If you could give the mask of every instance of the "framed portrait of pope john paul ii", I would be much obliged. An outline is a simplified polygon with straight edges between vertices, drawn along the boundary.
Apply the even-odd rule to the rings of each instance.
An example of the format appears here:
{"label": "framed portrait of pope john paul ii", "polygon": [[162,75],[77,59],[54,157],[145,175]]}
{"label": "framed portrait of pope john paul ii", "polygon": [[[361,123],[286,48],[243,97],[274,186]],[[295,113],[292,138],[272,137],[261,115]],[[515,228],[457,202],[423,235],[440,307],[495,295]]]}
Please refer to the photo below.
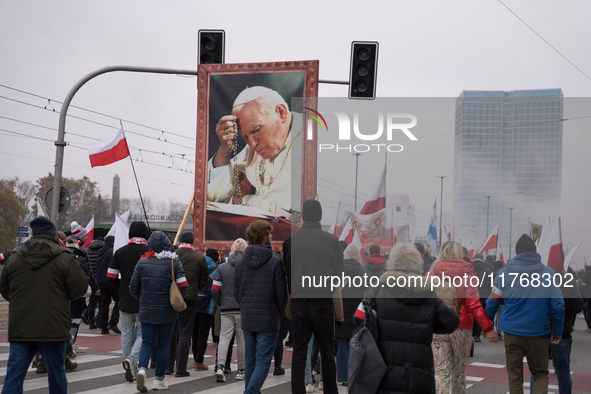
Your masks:
{"label": "framed portrait of pope john paul ii", "polygon": [[193,220],[195,247],[202,250],[209,247],[228,251],[236,238],[246,238],[245,230],[253,220],[264,220],[274,226],[272,248],[279,250],[284,239],[299,227],[302,201],[316,197],[316,132],[306,133],[303,101],[309,106],[314,103],[318,93],[318,61],[295,61],[289,62],[231,64],[208,64],[199,66],[196,152],[195,193]]}

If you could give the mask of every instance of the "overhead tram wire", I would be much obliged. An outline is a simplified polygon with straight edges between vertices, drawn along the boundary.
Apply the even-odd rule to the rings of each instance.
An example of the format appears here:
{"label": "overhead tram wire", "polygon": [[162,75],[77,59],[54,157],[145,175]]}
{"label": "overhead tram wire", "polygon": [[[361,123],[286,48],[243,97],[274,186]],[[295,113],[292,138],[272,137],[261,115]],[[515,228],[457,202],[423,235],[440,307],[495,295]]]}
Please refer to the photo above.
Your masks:
{"label": "overhead tram wire", "polygon": [[[183,187],[192,188],[195,186],[193,185],[183,184],[171,182],[167,182],[156,179],[142,177],[138,177],[139,179],[143,179],[148,181]],[[21,157],[29,159],[37,160],[45,162],[54,163],[53,160],[42,159],[37,157],[28,156],[12,153],[14,152],[8,152],[0,151],[0,153],[5,154]],[[102,172],[106,173],[119,175],[119,172],[110,171],[102,169],[94,169],[94,171]],[[72,164],[71,167],[81,168],[84,169],[89,169],[83,166]],[[122,174],[120,176],[132,177],[132,175]]]}
{"label": "overhead tram wire", "polygon": [[499,2],[527,27],[541,39],[557,53],[588,79],[591,81],[591,77],[589,76],[578,67],[564,55],[556,48],[551,44],[534,29],[505,4],[500,0],[498,0]]}
{"label": "overhead tram wire", "polygon": [[[139,148],[133,146],[129,146],[130,149],[134,149],[143,152],[147,152],[155,154],[161,154],[170,157],[175,157],[182,160],[185,160],[191,163],[195,163],[194,160],[187,159],[183,156],[193,155],[189,153],[170,153],[155,151],[147,149]],[[0,118],[16,122],[45,129],[52,131],[58,131],[50,127],[45,126],[20,120],[12,118],[6,117],[0,115]],[[101,141],[100,139],[70,132],[67,134],[96,141]],[[13,133],[17,132],[6,131]],[[26,137],[28,135],[22,135]]]}
{"label": "overhead tram wire", "polygon": [[[0,129],[1,132],[5,132],[23,137],[28,138],[54,143],[54,140],[48,139],[41,137],[34,136],[5,129],[1,128]],[[188,171],[183,169],[177,165],[174,165],[179,168],[171,166],[166,166],[158,164],[143,160],[137,160],[137,159],[133,161],[159,167],[176,170],[182,172],[194,174],[192,171]],[[67,146],[74,148],[83,150],[88,152],[88,148],[80,146],[75,145],[69,142]],[[150,151],[150,153],[158,154],[162,154],[168,157],[171,157],[161,152]],[[187,159],[179,158],[179,159],[192,162],[191,160]],[[144,150],[141,149],[133,148],[139,150],[140,152]]]}
{"label": "overhead tram wire", "polygon": [[[78,109],[84,111],[107,117],[112,119],[119,120],[132,124],[150,129],[161,132],[164,132],[180,137],[194,140],[194,138],[188,137],[183,135],[160,129],[150,126],[131,121],[121,118],[106,114],[96,111],[73,105],[70,105],[70,107]],[[45,97],[29,92],[15,88],[6,85],[0,84],[0,88],[1,87],[39,98],[45,100],[52,101],[59,104],[63,104],[63,101],[55,100]]]}

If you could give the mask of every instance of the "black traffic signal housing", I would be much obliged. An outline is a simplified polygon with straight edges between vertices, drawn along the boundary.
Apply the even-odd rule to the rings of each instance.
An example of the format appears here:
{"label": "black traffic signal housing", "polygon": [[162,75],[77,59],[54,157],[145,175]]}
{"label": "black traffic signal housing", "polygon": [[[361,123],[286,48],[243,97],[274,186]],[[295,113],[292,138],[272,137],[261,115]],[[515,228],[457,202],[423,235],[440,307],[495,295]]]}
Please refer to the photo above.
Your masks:
{"label": "black traffic signal housing", "polygon": [[354,99],[375,99],[377,74],[378,52],[378,42],[373,42],[353,41],[351,48],[351,63],[349,83],[349,98]]}
{"label": "black traffic signal housing", "polygon": [[198,55],[198,64],[220,64],[225,62],[225,30],[199,30],[198,33],[199,48]]}

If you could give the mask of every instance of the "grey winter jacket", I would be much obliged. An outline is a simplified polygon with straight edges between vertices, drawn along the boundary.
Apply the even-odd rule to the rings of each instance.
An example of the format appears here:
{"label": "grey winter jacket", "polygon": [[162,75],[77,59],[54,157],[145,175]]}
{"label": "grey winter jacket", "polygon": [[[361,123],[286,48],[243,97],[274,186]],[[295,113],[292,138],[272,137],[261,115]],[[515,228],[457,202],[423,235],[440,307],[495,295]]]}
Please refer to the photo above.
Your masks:
{"label": "grey winter jacket", "polygon": [[144,324],[161,325],[175,322],[179,314],[171,307],[169,295],[172,278],[172,270],[171,259],[173,262],[176,282],[184,296],[188,286],[182,264],[174,252],[172,243],[162,231],[154,231],[148,241],[149,251],[141,258],[135,267],[129,288],[130,293],[139,300],[139,321]]}
{"label": "grey winter jacket", "polygon": [[216,303],[220,308],[222,314],[240,313],[240,308],[234,296],[234,277],[236,265],[243,255],[242,253],[235,253],[230,255],[227,262],[219,265],[213,278],[212,290],[212,294]]}

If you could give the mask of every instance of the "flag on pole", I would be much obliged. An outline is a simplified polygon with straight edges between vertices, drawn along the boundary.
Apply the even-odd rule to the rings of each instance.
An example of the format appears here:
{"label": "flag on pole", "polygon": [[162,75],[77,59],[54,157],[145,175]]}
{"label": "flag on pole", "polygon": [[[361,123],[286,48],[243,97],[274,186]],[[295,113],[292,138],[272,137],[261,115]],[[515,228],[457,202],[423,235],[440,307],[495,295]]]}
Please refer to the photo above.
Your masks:
{"label": "flag on pole", "polygon": [[0,252],[0,261],[5,259],[4,255],[2,255],[4,254]]}
{"label": "flag on pole", "polygon": [[348,245],[352,243],[356,245],[360,252],[361,263],[363,266],[366,262],[365,256],[363,252],[363,246],[358,233],[350,218],[349,218],[340,236],[339,240],[347,242]]}
{"label": "flag on pole", "polygon": [[37,207],[37,216],[40,216],[49,217],[49,216],[46,211],[45,208],[41,202],[41,200],[37,197],[36,201]]}
{"label": "flag on pole", "polygon": [[117,133],[107,140],[97,142],[90,145],[89,152],[91,167],[108,165],[125,158],[130,155],[122,124],[117,132]]}
{"label": "flag on pole", "polygon": [[431,218],[426,239],[426,240],[430,245],[433,252],[435,258],[438,254],[437,236],[436,221],[436,198],[435,201]]}
{"label": "flag on pole", "polygon": [[375,213],[385,208],[386,204],[386,163],[384,163],[384,167],[378,179],[378,182],[371,194],[368,200],[364,205],[359,213],[360,214],[366,215]]}
{"label": "flag on pole", "polygon": [[561,218],[558,217],[551,231],[547,233],[546,237],[542,236],[543,242],[540,243],[540,248],[538,253],[540,254],[542,263],[558,272],[562,271],[564,268],[564,264],[565,260],[562,247],[561,226]]}
{"label": "flag on pole", "polygon": [[115,222],[111,228],[115,228],[115,236],[114,244],[113,253],[118,249],[123,246],[127,245],[129,241],[129,225],[125,222],[119,214],[115,214]]}
{"label": "flag on pole", "polygon": [[505,263],[505,262],[502,250],[502,246],[500,244],[498,248],[499,250],[499,259],[504,265]]}
{"label": "flag on pole", "polygon": [[565,258],[564,266],[565,270],[568,270],[570,263],[575,253],[580,245],[581,245],[582,241],[580,241],[568,254]]}
{"label": "flag on pole", "polygon": [[485,243],[481,249],[480,248],[480,253],[483,253],[483,251],[488,250],[496,249],[497,248],[498,238],[499,222],[489,235]]}
{"label": "flag on pole", "polygon": [[85,228],[87,232],[86,237],[87,235],[87,239],[86,242],[81,246],[85,248],[93,241],[94,237],[94,214],[91,219]]}

